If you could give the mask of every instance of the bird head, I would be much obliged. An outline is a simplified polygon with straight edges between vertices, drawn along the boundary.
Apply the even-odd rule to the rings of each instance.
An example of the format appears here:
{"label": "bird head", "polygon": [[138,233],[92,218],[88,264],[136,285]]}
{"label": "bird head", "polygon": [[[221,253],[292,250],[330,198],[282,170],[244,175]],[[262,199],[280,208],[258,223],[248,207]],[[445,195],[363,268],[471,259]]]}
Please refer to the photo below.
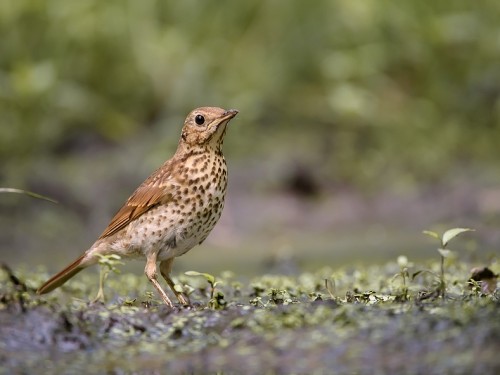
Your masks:
{"label": "bird head", "polygon": [[188,146],[205,146],[217,149],[221,147],[225,133],[227,123],[238,114],[238,111],[233,109],[227,110],[216,107],[201,107],[190,112],[186,119],[182,130],[182,134],[180,142]]}

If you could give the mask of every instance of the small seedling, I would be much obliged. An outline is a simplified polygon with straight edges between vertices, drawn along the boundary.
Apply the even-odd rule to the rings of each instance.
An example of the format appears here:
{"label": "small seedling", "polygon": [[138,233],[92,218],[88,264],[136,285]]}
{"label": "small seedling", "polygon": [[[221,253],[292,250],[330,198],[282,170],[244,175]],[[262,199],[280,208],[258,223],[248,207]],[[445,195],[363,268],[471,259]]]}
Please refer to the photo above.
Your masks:
{"label": "small seedling", "polygon": [[219,291],[216,292],[216,286],[222,282],[217,281],[213,275],[206,273],[202,273],[195,271],[187,271],[184,275],[191,276],[201,276],[205,278],[209,284],[211,288],[210,293],[210,299],[208,303],[208,307],[214,309],[223,309],[226,304],[223,293]]}
{"label": "small seedling", "polygon": [[405,256],[402,255],[397,257],[397,262],[401,270],[392,277],[392,281],[396,280],[397,278],[401,278],[402,284],[401,293],[397,295],[397,299],[401,301],[407,301],[409,297],[408,294],[409,289],[406,281],[410,278],[409,271],[409,267],[413,267],[413,264],[407,260],[409,259]]}
{"label": "small seedling", "polygon": [[99,288],[98,292],[93,302],[102,301],[100,302],[105,302],[104,289],[104,283],[107,278],[110,272],[118,274],[121,272],[118,268],[119,265],[123,265],[124,263],[120,261],[121,257],[115,254],[106,255],[96,254],[100,258],[98,262],[100,267]]}
{"label": "small seedling", "polygon": [[335,300],[334,291],[335,293],[335,280],[333,280],[333,281],[327,278],[324,279],[325,288],[330,296],[332,300]]}
{"label": "small seedling", "polygon": [[[439,281],[438,292],[444,300],[446,287],[444,275],[444,264],[445,258],[449,258],[452,252],[448,247],[449,242],[454,238],[460,234],[466,232],[474,231],[474,229],[468,228],[453,228],[445,231],[441,237],[435,232],[426,230],[422,232],[431,237],[437,239],[440,243],[440,247],[436,250],[439,252],[441,259],[441,265],[440,263],[441,272],[439,277]],[[417,272],[414,277],[419,273]]]}

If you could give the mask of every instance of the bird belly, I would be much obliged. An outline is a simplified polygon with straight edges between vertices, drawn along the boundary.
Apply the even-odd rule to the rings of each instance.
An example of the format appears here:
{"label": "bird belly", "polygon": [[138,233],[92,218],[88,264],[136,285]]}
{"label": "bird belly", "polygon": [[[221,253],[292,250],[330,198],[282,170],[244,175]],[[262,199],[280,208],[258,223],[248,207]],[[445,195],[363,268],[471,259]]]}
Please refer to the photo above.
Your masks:
{"label": "bird belly", "polygon": [[158,260],[161,261],[165,260],[182,255],[187,252],[192,248],[197,245],[196,239],[191,238],[185,238],[177,242],[175,247],[160,245],[160,248],[157,257]]}

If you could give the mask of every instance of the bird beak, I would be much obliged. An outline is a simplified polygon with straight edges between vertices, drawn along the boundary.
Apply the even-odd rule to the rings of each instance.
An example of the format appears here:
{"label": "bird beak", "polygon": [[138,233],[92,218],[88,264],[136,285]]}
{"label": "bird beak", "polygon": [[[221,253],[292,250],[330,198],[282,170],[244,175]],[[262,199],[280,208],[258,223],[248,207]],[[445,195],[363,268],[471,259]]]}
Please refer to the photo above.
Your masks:
{"label": "bird beak", "polygon": [[233,109],[229,109],[231,110],[226,110],[223,114],[221,118],[222,122],[223,121],[231,119],[236,116],[239,112],[240,111]]}

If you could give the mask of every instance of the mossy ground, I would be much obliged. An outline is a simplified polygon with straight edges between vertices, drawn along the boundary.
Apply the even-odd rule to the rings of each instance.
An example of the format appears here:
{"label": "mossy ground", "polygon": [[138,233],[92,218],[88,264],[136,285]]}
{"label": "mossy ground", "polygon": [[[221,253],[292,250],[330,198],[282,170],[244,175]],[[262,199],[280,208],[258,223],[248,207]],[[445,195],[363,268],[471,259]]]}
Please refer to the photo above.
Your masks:
{"label": "mossy ground", "polygon": [[[177,281],[190,293],[191,307],[179,307],[172,311],[161,304],[143,275],[124,274],[110,276],[106,283],[107,302],[91,303],[97,284],[96,273],[84,272],[61,289],[49,295],[37,296],[31,291],[48,275],[42,271],[14,270],[21,283],[17,285],[6,270],[0,272],[0,357],[2,373],[98,373],[121,374],[191,373],[312,374],[334,373],[343,374],[384,374],[388,373],[429,374],[493,374],[500,369],[500,296],[498,291],[486,296],[466,284],[471,272],[469,264],[453,261],[446,266],[446,294],[444,300],[436,292],[436,276],[424,271],[414,279],[398,277],[402,267],[395,262],[383,265],[334,270],[326,267],[317,271],[288,275],[262,275],[248,280],[229,271],[216,276],[217,285],[211,302],[211,287],[204,278],[177,275]],[[438,261],[409,267],[409,275],[419,270],[439,272]]]}

